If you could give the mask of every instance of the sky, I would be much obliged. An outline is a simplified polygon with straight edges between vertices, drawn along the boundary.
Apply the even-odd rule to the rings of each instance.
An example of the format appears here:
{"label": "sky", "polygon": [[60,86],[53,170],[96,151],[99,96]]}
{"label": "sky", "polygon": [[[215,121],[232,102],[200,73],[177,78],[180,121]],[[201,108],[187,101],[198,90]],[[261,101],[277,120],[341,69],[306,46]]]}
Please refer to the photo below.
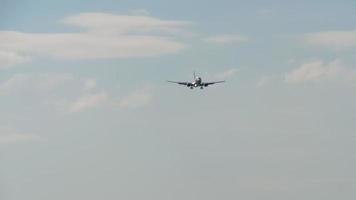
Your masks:
{"label": "sky", "polygon": [[[310,200],[356,199],[356,135],[356,23],[356,2],[350,0],[250,1],[228,0],[213,1],[163,0],[150,1],[136,0],[52,0],[0,0],[0,200],[95,200],[100,199],[151,200],[213,200],[217,199],[270,200],[301,199]],[[194,71],[206,81],[227,80],[224,84],[213,85],[201,90],[167,83],[166,80],[191,81]]]}

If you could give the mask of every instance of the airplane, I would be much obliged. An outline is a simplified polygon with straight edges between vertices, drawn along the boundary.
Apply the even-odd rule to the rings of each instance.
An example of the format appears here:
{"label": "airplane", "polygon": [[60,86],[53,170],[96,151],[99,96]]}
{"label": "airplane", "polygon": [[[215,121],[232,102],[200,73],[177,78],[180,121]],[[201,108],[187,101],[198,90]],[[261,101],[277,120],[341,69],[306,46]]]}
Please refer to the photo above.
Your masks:
{"label": "airplane", "polygon": [[193,89],[197,87],[200,87],[200,89],[204,89],[202,88],[207,87],[210,85],[218,83],[222,83],[226,81],[205,82],[202,82],[202,78],[195,75],[195,72],[193,73],[194,81],[190,82],[180,82],[172,81],[168,81],[166,82],[181,84],[179,85],[184,85],[188,87],[190,87],[190,89]]}

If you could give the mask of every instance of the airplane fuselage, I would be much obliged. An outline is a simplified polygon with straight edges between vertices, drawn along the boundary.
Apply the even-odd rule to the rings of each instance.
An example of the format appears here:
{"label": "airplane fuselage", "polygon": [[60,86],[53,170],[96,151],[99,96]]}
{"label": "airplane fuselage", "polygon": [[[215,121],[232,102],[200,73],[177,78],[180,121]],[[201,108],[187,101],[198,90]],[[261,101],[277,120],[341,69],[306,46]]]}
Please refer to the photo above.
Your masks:
{"label": "airplane fuselage", "polygon": [[202,79],[201,77],[195,77],[193,82],[190,83],[192,84],[186,85],[192,89],[195,87],[201,87],[199,88],[203,89],[205,85],[203,84]]}
{"label": "airplane fuselage", "polygon": [[192,84],[194,87],[198,87],[202,86],[202,78],[199,77],[195,77],[195,79],[192,83]]}

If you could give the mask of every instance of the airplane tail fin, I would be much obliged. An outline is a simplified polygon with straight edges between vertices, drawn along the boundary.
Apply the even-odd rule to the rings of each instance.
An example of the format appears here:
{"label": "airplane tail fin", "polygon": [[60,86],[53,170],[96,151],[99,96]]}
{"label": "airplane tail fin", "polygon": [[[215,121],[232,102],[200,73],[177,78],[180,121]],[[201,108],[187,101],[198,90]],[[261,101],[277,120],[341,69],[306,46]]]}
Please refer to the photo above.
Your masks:
{"label": "airplane tail fin", "polygon": [[193,73],[193,80],[195,80],[196,76],[195,70]]}

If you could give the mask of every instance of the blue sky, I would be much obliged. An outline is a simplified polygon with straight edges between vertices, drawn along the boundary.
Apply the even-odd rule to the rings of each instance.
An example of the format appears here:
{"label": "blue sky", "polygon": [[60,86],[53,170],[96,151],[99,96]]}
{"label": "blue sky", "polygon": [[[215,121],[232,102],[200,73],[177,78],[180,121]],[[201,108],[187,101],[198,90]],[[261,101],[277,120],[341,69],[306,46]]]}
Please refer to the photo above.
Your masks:
{"label": "blue sky", "polygon": [[[352,1],[180,1],[93,1],[40,1],[28,0],[18,1],[0,0],[0,158],[0,199],[8,200],[117,199],[274,199],[355,199],[355,136],[356,40],[356,3]],[[227,80],[227,84],[215,85],[202,90],[193,90],[177,85],[167,84],[166,80],[190,81],[194,70],[205,80]]]}

